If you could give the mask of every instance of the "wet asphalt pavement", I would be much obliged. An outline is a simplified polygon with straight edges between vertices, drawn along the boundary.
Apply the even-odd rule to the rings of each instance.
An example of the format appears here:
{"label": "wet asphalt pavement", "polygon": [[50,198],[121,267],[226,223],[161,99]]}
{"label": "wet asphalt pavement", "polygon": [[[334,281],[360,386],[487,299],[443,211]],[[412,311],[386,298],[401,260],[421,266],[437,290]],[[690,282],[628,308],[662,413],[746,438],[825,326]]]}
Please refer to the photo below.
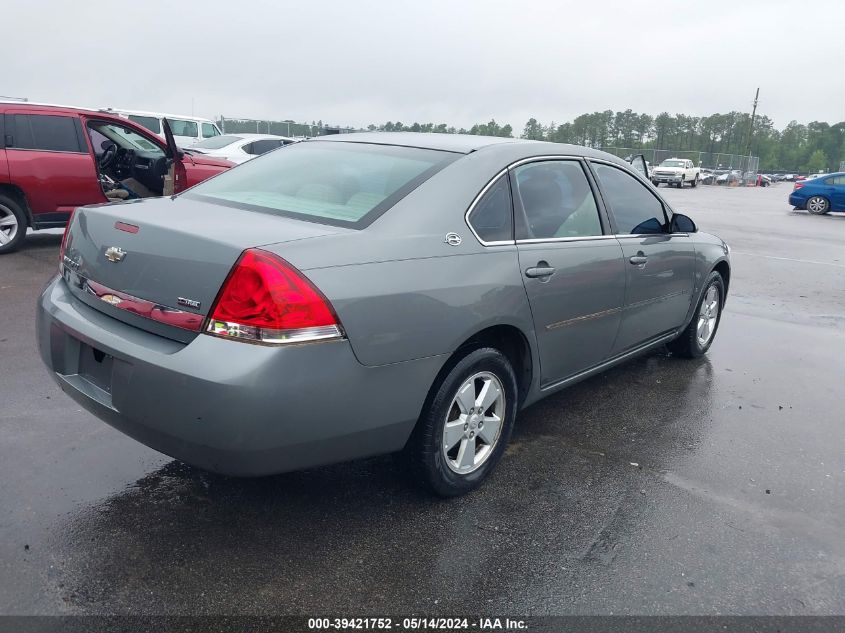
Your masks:
{"label": "wet asphalt pavement", "polygon": [[389,456],[256,480],[229,479],[190,468],[142,446],[84,412],[52,382],[37,355],[34,333],[34,297],[56,268],[60,235],[31,234],[24,251],[0,259],[0,614],[6,614],[388,614],[845,614],[845,234],[845,214],[815,218],[787,207],[788,183],[764,189],[660,189],[675,206],[732,244],[734,269],[729,299],[716,340],[706,358],[689,362],[655,352],[538,403],[521,414],[510,447],[491,480],[480,491],[455,501],[434,500],[407,483],[399,458]]}

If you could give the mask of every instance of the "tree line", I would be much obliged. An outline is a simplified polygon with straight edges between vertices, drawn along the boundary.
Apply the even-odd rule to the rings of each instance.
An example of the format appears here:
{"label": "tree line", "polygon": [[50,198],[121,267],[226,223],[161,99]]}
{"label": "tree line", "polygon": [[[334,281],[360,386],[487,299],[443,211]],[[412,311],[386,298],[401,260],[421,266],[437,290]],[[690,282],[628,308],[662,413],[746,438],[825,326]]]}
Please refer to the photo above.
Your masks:
{"label": "tree line", "polygon": [[[664,112],[657,115],[641,114],[628,110],[616,112],[609,110],[583,114],[568,122],[543,124],[533,117],[526,122],[520,138],[575,144],[595,148],[628,148],[642,150],[663,150],[750,155],[760,157],[760,171],[811,172],[838,171],[840,161],[845,160],[845,121],[833,124],[815,121],[805,125],[792,120],[783,130],[777,130],[768,116],[760,115],[755,118],[752,131],[749,113],[735,112],[699,117]],[[368,130],[456,133],[510,137],[515,135],[510,124],[501,125],[492,118],[488,123],[480,123],[468,128],[457,128],[444,123],[414,123],[408,126],[398,121],[368,126]]]}

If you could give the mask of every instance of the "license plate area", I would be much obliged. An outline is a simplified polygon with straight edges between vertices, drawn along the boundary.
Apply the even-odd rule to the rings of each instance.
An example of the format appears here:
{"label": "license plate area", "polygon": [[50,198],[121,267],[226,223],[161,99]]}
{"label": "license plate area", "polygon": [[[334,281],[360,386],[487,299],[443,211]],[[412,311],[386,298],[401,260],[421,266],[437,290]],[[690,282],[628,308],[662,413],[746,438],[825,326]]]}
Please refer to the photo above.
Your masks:
{"label": "license plate area", "polygon": [[78,374],[97,387],[110,394],[112,387],[112,381],[113,357],[91,346],[81,343],[80,346]]}

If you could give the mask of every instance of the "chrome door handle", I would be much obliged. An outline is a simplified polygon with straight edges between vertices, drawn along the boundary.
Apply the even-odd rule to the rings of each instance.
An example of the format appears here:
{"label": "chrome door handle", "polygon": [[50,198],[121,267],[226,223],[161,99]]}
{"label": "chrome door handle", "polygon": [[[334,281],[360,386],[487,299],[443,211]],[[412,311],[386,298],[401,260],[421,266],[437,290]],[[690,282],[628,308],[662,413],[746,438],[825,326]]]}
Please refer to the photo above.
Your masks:
{"label": "chrome door handle", "polygon": [[645,265],[649,257],[640,255],[630,257],[629,262],[633,265]]}
{"label": "chrome door handle", "polygon": [[531,267],[525,270],[525,276],[529,278],[543,278],[548,277],[555,273],[556,269],[552,267],[544,266],[537,266],[535,267]]}

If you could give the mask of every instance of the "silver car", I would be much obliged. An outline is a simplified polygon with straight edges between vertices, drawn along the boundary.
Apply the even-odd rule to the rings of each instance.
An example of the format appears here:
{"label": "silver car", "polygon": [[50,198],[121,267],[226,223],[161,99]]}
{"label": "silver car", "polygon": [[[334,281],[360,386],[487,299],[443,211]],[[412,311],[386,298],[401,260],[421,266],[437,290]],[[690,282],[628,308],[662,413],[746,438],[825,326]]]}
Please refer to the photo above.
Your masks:
{"label": "silver car", "polygon": [[60,272],[39,297],[38,337],[42,358],[66,393],[104,421],[152,448],[204,469],[240,476],[262,475],[402,450],[421,480],[439,495],[458,495],[476,487],[489,475],[505,449],[519,410],[558,390],[665,343],[679,356],[698,357],[707,351],[718,327],[730,280],[729,246],[672,209],[631,165],[608,154],[576,146],[476,136],[374,133],[342,135],[303,142],[266,154],[173,197],[79,208],[70,222],[61,251]]}

